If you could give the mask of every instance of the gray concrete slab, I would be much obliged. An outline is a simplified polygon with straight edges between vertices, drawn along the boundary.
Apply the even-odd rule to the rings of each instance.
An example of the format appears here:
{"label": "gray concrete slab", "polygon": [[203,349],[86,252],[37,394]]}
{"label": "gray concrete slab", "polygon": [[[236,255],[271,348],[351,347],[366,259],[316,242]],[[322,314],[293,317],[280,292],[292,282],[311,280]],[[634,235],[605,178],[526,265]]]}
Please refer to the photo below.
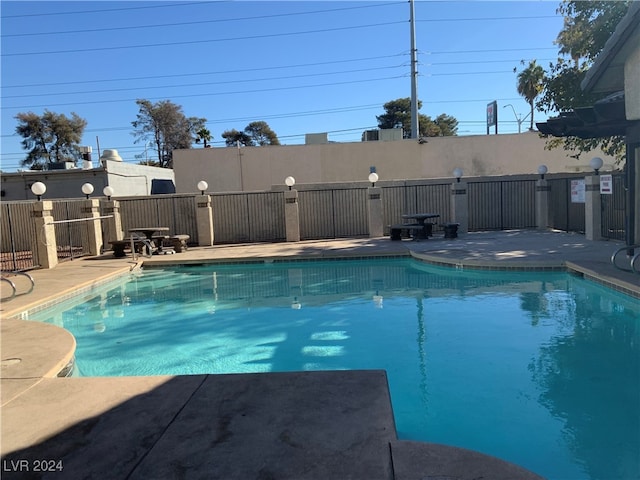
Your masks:
{"label": "gray concrete slab", "polygon": [[[98,379],[94,378],[45,380],[4,408],[2,427],[3,478],[40,478],[32,468],[39,459],[53,459],[62,466],[62,471],[53,473],[50,478],[143,479],[202,478],[217,479],[275,478],[282,479],[388,479],[392,476],[389,444],[396,436],[386,377],[384,371],[343,371],[339,372],[301,372],[268,374],[122,378]],[[20,461],[31,467],[31,471],[19,471]],[[22,414],[29,411],[30,422]]]}

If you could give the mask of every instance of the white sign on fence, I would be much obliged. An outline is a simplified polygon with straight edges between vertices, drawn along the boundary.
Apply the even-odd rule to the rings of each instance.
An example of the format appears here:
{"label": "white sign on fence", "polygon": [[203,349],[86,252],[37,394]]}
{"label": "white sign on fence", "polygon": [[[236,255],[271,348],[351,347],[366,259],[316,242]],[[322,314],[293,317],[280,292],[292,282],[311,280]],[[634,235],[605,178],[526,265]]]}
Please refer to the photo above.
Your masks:
{"label": "white sign on fence", "polygon": [[571,180],[571,203],[585,203],[585,183],[584,179],[577,179],[575,180]]}
{"label": "white sign on fence", "polygon": [[612,194],[613,188],[612,174],[608,174],[606,175],[601,175],[600,178],[600,193],[603,194]]}

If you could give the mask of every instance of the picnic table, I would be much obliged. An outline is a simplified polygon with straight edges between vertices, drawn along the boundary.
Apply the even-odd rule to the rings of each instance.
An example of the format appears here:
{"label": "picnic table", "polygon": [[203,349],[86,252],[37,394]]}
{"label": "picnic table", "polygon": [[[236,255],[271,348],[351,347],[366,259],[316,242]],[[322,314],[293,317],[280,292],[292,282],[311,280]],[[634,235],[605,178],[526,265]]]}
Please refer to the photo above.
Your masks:
{"label": "picnic table", "polygon": [[414,213],[410,214],[405,214],[401,217],[405,220],[415,220],[415,224],[416,224],[422,227],[422,229],[416,231],[417,238],[424,239],[432,236],[432,230],[434,223],[426,221],[428,220],[435,219],[440,217],[440,214],[434,213]]}
{"label": "picnic table", "polygon": [[163,240],[167,237],[166,233],[170,231],[169,227],[134,227],[129,229],[129,232],[133,239],[133,234],[143,234],[155,250],[155,253],[162,253],[163,244]]}

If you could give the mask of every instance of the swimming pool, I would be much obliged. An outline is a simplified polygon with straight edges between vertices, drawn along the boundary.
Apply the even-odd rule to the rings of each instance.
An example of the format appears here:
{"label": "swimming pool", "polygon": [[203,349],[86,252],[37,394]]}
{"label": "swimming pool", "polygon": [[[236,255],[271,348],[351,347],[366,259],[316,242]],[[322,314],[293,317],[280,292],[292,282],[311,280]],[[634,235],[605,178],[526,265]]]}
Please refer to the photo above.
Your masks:
{"label": "swimming pool", "polygon": [[549,478],[565,479],[636,478],[640,475],[640,351],[640,306],[636,300],[566,273],[496,272],[472,272],[430,266],[413,260],[391,259],[205,266],[147,270],[105,287],[97,294],[38,313],[35,319],[57,324],[71,331],[77,339],[77,364],[81,375],[98,376],[253,372],[374,368],[387,370],[399,438],[437,442],[474,449],[524,466]]}

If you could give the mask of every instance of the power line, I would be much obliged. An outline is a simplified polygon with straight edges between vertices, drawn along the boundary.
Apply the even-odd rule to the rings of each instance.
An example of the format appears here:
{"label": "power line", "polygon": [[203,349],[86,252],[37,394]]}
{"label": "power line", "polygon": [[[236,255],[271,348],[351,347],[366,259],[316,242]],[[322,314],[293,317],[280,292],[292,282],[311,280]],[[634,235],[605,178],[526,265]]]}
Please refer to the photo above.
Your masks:
{"label": "power line", "polygon": [[219,3],[232,3],[232,0],[219,0],[215,1],[182,2],[174,4],[164,4],[148,6],[127,7],[112,9],[90,10],[63,12],[34,13],[14,15],[3,15],[3,18],[14,18],[37,17],[84,14],[105,13],[121,11],[152,9],[172,7],[181,7],[191,5],[197,5]]}
{"label": "power line", "polygon": [[342,63],[350,63],[362,61],[376,60],[401,56],[405,55],[404,53],[381,56],[319,62],[300,64],[262,67],[206,72],[172,74],[149,76],[91,80],[33,84],[11,85],[3,85],[2,89],[12,88],[35,87],[65,85],[96,83],[113,82],[137,80],[188,77],[193,76],[216,75],[234,73],[243,73],[259,71],[284,69],[293,68],[305,68],[313,66],[317,66]]}
{"label": "power line", "polygon": [[[198,97],[215,96],[239,94],[273,92],[273,91],[288,90],[332,86],[361,83],[365,83],[403,78],[406,75],[398,75],[396,76],[337,82],[308,85],[274,87],[274,88],[237,91],[189,94],[172,96],[172,98],[185,98]],[[72,102],[52,104],[51,103],[35,105],[25,105],[8,107],[4,104],[1,108],[2,110],[17,109],[24,109],[40,107],[67,106],[113,103],[134,102],[139,99],[120,99],[102,100],[78,102]],[[160,100],[164,97],[151,97],[146,100]]]}
{"label": "power line", "polygon": [[266,15],[232,18],[169,23],[162,24],[142,25],[101,28],[52,32],[38,32],[28,33],[2,34],[1,38],[16,37],[53,35],[94,33],[112,31],[133,30],[139,30],[149,28],[163,28],[177,26],[187,26],[214,23],[225,23],[237,21],[258,20],[273,18],[307,15],[322,13],[327,13],[350,10],[368,8],[374,8],[386,6],[403,4],[405,2],[393,2],[391,3],[377,3],[369,5],[360,5],[353,7],[349,7],[300,12],[296,12]]}
{"label": "power line", "polygon": [[225,38],[219,39],[197,40],[177,42],[158,43],[137,45],[116,46],[66,50],[26,52],[18,53],[2,53],[2,57],[46,55],[74,53],[121,50],[127,49],[165,47],[169,46],[190,45],[243,40],[254,40],[264,38],[270,38],[331,32],[388,26],[407,23],[404,21],[391,22],[331,28],[293,32],[288,32]]}
{"label": "power line", "polygon": [[98,93],[104,93],[119,92],[144,89],[177,88],[233,84],[253,82],[279,80],[311,77],[333,75],[338,75],[348,73],[358,73],[379,70],[395,69],[404,67],[404,65],[394,65],[396,66],[379,67],[375,67],[364,69],[347,70],[335,72],[328,72],[309,74],[292,75],[277,77],[260,78],[233,80],[175,85],[147,86],[142,86],[126,88],[83,91],[32,94],[10,95],[3,96],[4,99],[11,98],[38,97],[47,96],[72,95]]}

